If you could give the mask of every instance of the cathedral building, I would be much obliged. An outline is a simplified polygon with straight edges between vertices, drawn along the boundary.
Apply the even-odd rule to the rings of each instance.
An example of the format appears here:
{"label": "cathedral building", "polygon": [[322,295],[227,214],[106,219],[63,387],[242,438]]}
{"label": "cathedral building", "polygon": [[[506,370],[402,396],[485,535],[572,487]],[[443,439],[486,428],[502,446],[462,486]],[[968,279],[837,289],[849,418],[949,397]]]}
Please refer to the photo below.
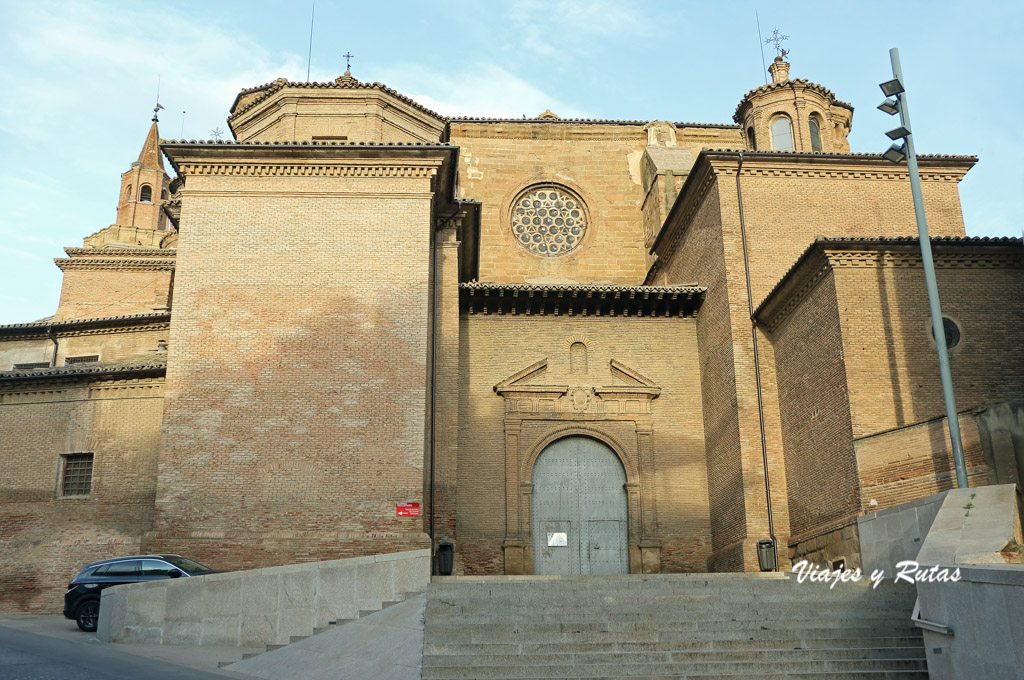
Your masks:
{"label": "cathedral building", "polygon": [[[857,517],[955,486],[907,167],[848,147],[854,108],[821,85],[789,77],[789,63],[775,59],[771,83],[747,92],[729,123],[564,119],[549,111],[530,119],[445,118],[380,83],[361,82],[348,73],[328,83],[276,81],[239,92],[230,108],[228,141],[163,140],[155,118],[137,161],[121,176],[115,222],[65,250],[61,298],[52,318],[0,327],[0,556],[5,610],[54,610],[70,577],[87,561],[133,553],[174,552],[229,570],[453,544],[457,574],[595,574],[758,570],[757,542],[773,540],[782,569],[805,557],[819,564],[859,565]],[[920,164],[970,484],[1021,483],[1024,454],[1024,254],[1020,239],[966,237],[957,184],[978,160],[970,156],[921,156]]]}

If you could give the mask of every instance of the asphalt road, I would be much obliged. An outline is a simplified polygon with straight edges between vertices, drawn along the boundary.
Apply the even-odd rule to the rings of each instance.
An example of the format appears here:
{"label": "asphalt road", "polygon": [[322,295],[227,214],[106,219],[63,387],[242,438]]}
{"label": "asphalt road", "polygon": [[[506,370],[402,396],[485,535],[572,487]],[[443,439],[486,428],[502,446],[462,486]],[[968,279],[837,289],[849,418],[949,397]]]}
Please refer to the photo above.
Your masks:
{"label": "asphalt road", "polygon": [[210,673],[153,659],[144,658],[84,639],[80,641],[63,640],[0,626],[0,679],[10,680],[225,680],[225,675]]}

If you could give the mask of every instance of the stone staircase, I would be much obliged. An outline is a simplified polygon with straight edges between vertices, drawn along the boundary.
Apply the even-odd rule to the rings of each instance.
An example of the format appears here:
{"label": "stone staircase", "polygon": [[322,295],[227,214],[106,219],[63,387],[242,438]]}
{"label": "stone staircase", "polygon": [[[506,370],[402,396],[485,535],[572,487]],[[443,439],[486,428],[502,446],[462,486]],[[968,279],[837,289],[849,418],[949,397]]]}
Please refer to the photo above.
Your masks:
{"label": "stone staircase", "polygon": [[[399,600],[382,602],[379,607],[360,610],[356,618],[330,620],[326,626],[312,628],[309,635],[296,635],[290,636],[288,645],[282,644],[267,645],[259,651],[249,652],[243,652],[240,656],[243,661],[260,656],[265,653],[282,649],[290,645],[336,628],[349,622],[358,620],[411,598],[420,593],[404,593]],[[223,668],[230,666],[238,662],[238,657],[236,659],[218,662],[218,667]]]}
{"label": "stone staircase", "polygon": [[928,680],[921,633],[909,621],[917,591],[912,585],[885,580],[873,591],[868,582],[839,584],[801,583],[788,574],[704,574],[696,575],[639,575],[574,577],[436,577],[427,592],[422,679],[427,680],[513,678],[628,678],[859,679]]}

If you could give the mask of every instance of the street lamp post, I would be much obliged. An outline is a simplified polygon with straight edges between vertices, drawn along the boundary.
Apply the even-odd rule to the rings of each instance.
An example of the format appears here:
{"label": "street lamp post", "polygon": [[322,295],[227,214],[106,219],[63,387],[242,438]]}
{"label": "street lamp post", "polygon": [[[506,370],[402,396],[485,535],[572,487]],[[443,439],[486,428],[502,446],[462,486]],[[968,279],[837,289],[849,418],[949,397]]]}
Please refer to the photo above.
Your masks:
{"label": "street lamp post", "polygon": [[879,85],[887,98],[878,108],[890,115],[899,114],[901,125],[886,134],[893,140],[904,139],[904,145],[893,144],[882,156],[893,162],[907,161],[922,257],[922,261],[931,315],[933,332],[938,352],[940,373],[958,488],[967,488],[968,483],[951,374],[943,321],[937,287],[934,266],[921,189],[919,172],[913,139],[907,100],[900,63],[898,49],[892,47],[890,54],[894,79]]}

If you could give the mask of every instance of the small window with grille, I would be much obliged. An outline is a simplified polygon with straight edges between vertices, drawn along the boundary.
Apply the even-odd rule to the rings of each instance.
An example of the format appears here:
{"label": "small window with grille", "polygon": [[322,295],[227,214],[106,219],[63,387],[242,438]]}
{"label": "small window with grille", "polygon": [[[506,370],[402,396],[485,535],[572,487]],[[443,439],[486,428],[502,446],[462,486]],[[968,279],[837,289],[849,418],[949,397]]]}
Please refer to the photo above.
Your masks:
{"label": "small window with grille", "polygon": [[91,485],[93,465],[93,453],[77,453],[62,456],[63,462],[63,471],[61,483],[61,496],[65,497],[82,496],[88,496],[91,491]]}
{"label": "small window with grille", "polygon": [[47,362],[32,362],[30,363],[16,363],[12,365],[12,370],[29,370],[36,369],[47,368],[51,365]]}
{"label": "small window with grille", "polygon": [[65,358],[65,365],[70,365],[80,363],[99,362],[99,355],[81,355],[79,356],[70,356]]}

